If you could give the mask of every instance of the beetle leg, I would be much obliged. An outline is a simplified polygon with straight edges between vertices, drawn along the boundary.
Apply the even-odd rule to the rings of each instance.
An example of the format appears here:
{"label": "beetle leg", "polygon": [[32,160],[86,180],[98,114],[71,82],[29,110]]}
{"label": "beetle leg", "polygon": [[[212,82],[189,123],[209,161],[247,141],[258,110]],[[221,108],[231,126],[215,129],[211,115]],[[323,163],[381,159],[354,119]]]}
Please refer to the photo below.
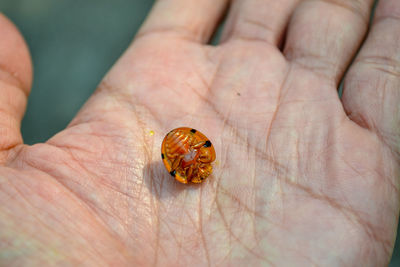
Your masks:
{"label": "beetle leg", "polygon": [[214,158],[213,155],[207,151],[202,151],[202,152],[199,157],[199,161],[203,163],[209,163],[215,160],[215,156]]}
{"label": "beetle leg", "polygon": [[192,146],[194,149],[198,149],[202,147],[206,142],[204,141],[202,141]]}
{"label": "beetle leg", "polygon": [[166,151],[166,154],[167,158],[171,158],[169,159],[175,158],[179,156],[179,154],[177,153],[172,154],[169,150],[167,153]]}
{"label": "beetle leg", "polygon": [[191,165],[186,171],[186,176],[188,180],[191,180],[192,179],[193,171],[193,165]]}
{"label": "beetle leg", "polygon": [[177,168],[180,164],[183,157],[182,155],[177,157],[176,157],[174,161],[172,162],[171,167],[172,170],[176,170]]}
{"label": "beetle leg", "polygon": [[209,176],[211,174],[212,170],[212,166],[209,164],[201,164],[199,168],[199,175],[198,175],[200,178],[202,180]]}
{"label": "beetle leg", "polygon": [[204,155],[200,155],[200,162],[205,163],[210,162],[210,158],[211,159],[209,154],[202,154]]}
{"label": "beetle leg", "polygon": [[201,183],[203,179],[201,179],[201,170],[200,172],[199,167],[197,167],[197,171],[196,174],[194,174],[191,180],[192,183]]}

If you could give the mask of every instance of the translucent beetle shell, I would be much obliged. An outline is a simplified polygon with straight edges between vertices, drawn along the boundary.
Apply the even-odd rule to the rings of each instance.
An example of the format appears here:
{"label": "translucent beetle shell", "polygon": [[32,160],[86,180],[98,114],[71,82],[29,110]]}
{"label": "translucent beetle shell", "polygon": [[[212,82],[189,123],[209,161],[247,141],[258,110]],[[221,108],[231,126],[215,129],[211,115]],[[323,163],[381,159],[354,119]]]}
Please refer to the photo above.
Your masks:
{"label": "translucent beetle shell", "polygon": [[211,164],[215,159],[215,151],[213,145],[205,135],[192,128],[182,127],[170,131],[165,137],[162,143],[161,152],[161,156],[164,164],[168,172],[178,181],[185,184],[190,183],[201,183],[211,174],[212,170]]}

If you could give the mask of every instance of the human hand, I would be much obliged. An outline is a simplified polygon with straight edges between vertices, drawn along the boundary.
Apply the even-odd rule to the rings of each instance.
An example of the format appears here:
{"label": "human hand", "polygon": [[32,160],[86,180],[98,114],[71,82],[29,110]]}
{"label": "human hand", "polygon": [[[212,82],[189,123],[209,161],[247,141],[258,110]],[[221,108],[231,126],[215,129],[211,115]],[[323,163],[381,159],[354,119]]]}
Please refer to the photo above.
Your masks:
{"label": "human hand", "polygon": [[[2,265],[44,265],[183,266],[199,265],[246,266],[272,265],[283,266],[380,266],[388,263],[394,245],[399,207],[398,195],[399,107],[400,2],[395,0],[381,1],[367,39],[346,76],[343,99],[338,99],[337,86],[365,35],[372,1],[280,0],[233,0],[221,43],[217,46],[206,45],[227,5],[226,0],[165,0],[158,1],[133,43],[100,84],[98,89],[67,128],[43,144],[28,146],[22,143],[19,127],[31,81],[29,56],[21,37],[4,17],[0,17],[0,177],[0,261]],[[213,173],[203,184],[191,186],[179,184],[165,171],[160,158],[160,143],[168,131],[179,126],[193,127],[207,135],[214,144],[217,158]]]}

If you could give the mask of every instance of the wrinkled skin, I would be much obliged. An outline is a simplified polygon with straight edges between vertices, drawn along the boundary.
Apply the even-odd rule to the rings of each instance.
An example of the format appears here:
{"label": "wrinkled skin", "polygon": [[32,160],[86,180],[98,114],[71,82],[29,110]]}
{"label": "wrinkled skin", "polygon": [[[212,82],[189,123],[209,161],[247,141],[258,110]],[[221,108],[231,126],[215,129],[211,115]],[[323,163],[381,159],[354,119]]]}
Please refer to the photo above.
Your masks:
{"label": "wrinkled skin", "polygon": [[[338,85],[366,34],[371,1],[283,0],[233,0],[221,43],[217,46],[205,45],[228,4],[223,0],[159,0],[132,44],[100,84],[98,89],[67,128],[43,144],[23,145],[19,128],[31,82],[30,58],[22,38],[6,17],[0,17],[0,206],[0,265],[9,266],[30,265],[151,266],[383,266],[389,262],[395,240],[399,202],[398,164],[399,142],[399,70],[400,2],[396,0],[381,1],[367,38],[345,78],[343,99],[339,99],[337,92]],[[177,183],[165,170],[160,159],[160,146],[165,133],[181,125],[200,129],[213,141],[217,155],[212,176],[202,184],[190,186]]]}

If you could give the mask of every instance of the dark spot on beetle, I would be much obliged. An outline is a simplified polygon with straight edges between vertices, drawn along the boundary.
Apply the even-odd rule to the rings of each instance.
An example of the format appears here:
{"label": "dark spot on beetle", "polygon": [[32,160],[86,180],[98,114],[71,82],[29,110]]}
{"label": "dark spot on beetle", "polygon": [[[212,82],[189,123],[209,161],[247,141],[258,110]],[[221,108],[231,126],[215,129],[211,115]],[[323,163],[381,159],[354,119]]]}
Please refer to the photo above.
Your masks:
{"label": "dark spot on beetle", "polygon": [[210,147],[212,145],[210,141],[208,140],[207,140],[204,145],[204,147]]}
{"label": "dark spot on beetle", "polygon": [[193,133],[193,134],[197,132],[197,130],[193,129],[191,129],[190,132]]}
{"label": "dark spot on beetle", "polygon": [[162,159],[166,158],[165,157],[163,153],[161,153],[161,154]]}
{"label": "dark spot on beetle", "polygon": [[174,170],[170,172],[171,176],[175,177],[176,175],[176,170]]}

